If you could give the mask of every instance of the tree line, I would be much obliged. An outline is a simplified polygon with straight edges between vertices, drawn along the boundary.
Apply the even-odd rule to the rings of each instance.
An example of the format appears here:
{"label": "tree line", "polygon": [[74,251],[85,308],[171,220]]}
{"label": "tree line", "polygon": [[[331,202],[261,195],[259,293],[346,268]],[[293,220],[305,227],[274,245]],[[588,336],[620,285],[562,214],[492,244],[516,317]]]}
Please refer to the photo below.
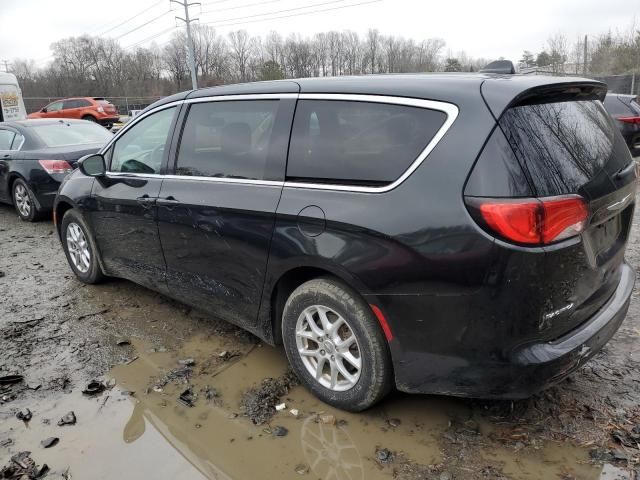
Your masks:
{"label": "tree line", "polygon": [[[462,52],[455,54],[446,49],[445,40],[438,38],[417,40],[380,33],[377,29],[370,29],[363,35],[350,31],[328,31],[309,36],[293,34],[285,38],[275,31],[263,36],[252,36],[242,29],[223,35],[210,26],[194,24],[193,29],[195,62],[199,86],[207,86],[261,80],[322,76],[443,71],[476,71],[492,59],[473,58]],[[86,35],[62,39],[51,44],[52,60],[43,68],[38,68],[35,60],[17,59],[13,60],[13,71],[18,78],[25,97],[105,96],[110,97],[159,97],[190,88],[191,84],[187,58],[187,42],[185,32],[181,30],[175,32],[165,44],[126,49],[113,39]],[[536,67],[560,74],[583,74],[608,74],[624,73],[640,68],[640,31],[632,27],[622,33],[609,32],[589,39],[587,46],[587,57],[584,56],[584,36],[570,43],[562,33],[551,36],[537,55],[526,50],[519,62],[521,69]]]}
{"label": "tree line", "polygon": [[536,68],[556,74],[618,75],[634,72],[640,73],[640,31],[633,25],[625,31],[619,32],[610,31],[591,37],[580,36],[571,42],[563,33],[558,33],[548,38],[544,46],[537,54],[527,50],[524,51],[519,63],[521,69],[527,69]]}
{"label": "tree line", "polygon": [[[473,59],[462,52],[454,57],[451,53],[444,55],[445,41],[439,38],[429,38],[421,41],[382,34],[376,29],[371,29],[363,36],[351,31],[329,31],[307,37],[292,35],[285,38],[277,32],[272,32],[263,37],[250,35],[244,30],[237,30],[223,36],[210,26],[195,24],[193,28],[194,54],[199,86],[207,86],[252,81],[321,76],[438,71],[474,71],[486,63],[483,59]],[[178,31],[163,45],[126,49],[113,39],[86,35],[59,40],[50,46],[54,57],[45,68],[37,68],[34,60],[18,59],[13,60],[13,71],[18,78],[25,97],[107,96],[161,96],[190,88],[190,76],[187,61],[187,41],[184,31]]]}

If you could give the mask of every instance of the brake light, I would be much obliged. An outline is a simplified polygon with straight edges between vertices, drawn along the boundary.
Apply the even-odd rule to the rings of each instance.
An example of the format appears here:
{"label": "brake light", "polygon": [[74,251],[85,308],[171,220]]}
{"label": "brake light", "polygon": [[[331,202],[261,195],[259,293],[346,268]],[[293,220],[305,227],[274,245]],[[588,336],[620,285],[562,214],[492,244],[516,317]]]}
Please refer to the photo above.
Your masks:
{"label": "brake light", "polygon": [[584,230],[588,217],[588,208],[582,197],[575,195],[534,199],[471,199],[469,203],[478,210],[482,219],[490,229],[505,239],[517,243],[532,245],[548,244],[578,235]]}
{"label": "brake light", "polygon": [[640,124],[640,116],[631,116],[627,117],[617,117],[617,121],[618,120],[625,123],[636,124]]}
{"label": "brake light", "polygon": [[102,106],[98,106],[97,109],[97,110],[99,113],[103,113],[104,111],[103,107]]}
{"label": "brake light", "polygon": [[66,161],[62,160],[39,160],[39,163],[48,174],[52,174],[67,173],[73,170],[72,166]]}

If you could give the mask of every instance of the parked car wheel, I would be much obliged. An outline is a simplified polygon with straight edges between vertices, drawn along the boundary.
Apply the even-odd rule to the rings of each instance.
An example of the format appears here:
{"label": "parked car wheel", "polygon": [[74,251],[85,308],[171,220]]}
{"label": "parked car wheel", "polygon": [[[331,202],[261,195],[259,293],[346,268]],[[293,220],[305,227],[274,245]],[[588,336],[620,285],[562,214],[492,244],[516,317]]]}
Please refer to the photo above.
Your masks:
{"label": "parked car wheel", "polygon": [[368,304],[355,292],[343,283],[325,278],[319,278],[304,283],[293,292],[285,304],[282,321],[282,335],[287,356],[293,369],[302,382],[319,398],[330,405],[349,411],[361,411],[380,401],[391,390],[393,378],[392,367],[387,345],[382,331]]}
{"label": "parked car wheel", "polygon": [[96,254],[97,250],[94,242],[84,221],[79,213],[74,208],[66,212],[62,220],[61,229],[61,237],[63,246],[68,262],[78,279],[84,283],[91,284],[98,283],[103,280],[104,276],[101,270]]}
{"label": "parked car wheel", "polygon": [[93,122],[97,122],[97,119],[91,115],[86,115],[81,118],[84,120],[85,120]]}
{"label": "parked car wheel", "polygon": [[13,202],[16,210],[20,218],[25,221],[32,222],[36,221],[41,218],[42,214],[37,208],[34,194],[24,180],[18,178],[13,184],[12,190]]}

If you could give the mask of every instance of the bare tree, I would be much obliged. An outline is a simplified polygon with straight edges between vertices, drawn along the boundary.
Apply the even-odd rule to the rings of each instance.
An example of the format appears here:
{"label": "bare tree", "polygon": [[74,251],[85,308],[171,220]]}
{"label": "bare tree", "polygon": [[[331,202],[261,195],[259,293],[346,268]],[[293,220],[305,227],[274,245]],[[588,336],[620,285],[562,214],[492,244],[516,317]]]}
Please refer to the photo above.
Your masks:
{"label": "bare tree", "polygon": [[252,44],[251,39],[245,30],[237,30],[239,31],[230,32],[229,36],[231,51],[232,64],[238,79],[242,82],[249,81],[248,68],[251,52],[252,54]]}
{"label": "bare tree", "polygon": [[370,29],[367,33],[367,45],[368,57],[370,69],[370,73],[376,73],[377,69],[378,61],[379,49],[380,51],[381,35],[377,29]]}
{"label": "bare tree", "polygon": [[547,40],[547,49],[551,58],[551,69],[554,74],[560,73],[564,73],[564,64],[567,62],[568,54],[567,40],[565,35],[561,33],[556,33]]}

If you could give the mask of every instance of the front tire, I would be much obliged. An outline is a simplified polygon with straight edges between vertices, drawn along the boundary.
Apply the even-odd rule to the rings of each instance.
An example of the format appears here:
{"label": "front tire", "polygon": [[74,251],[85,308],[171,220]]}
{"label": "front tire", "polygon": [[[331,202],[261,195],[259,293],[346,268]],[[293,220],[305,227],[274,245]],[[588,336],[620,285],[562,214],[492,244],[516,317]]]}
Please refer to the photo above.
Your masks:
{"label": "front tire", "polygon": [[285,304],[282,321],[282,331],[284,347],[291,366],[303,384],[324,402],[341,409],[355,412],[366,409],[383,399],[393,387],[393,371],[386,340],[370,307],[356,292],[341,282],[327,278],[318,278],[304,283],[293,292]]}
{"label": "front tire", "polygon": [[14,206],[18,215],[23,221],[32,222],[39,220],[42,216],[42,212],[37,209],[37,204],[35,200],[35,196],[25,181],[19,178],[12,184],[12,197]]}
{"label": "front tire", "polygon": [[104,277],[97,258],[97,250],[95,244],[88,228],[82,217],[76,209],[71,209],[66,212],[62,220],[61,229],[61,237],[63,248],[69,264],[77,278],[84,283],[93,284],[101,282]]}

